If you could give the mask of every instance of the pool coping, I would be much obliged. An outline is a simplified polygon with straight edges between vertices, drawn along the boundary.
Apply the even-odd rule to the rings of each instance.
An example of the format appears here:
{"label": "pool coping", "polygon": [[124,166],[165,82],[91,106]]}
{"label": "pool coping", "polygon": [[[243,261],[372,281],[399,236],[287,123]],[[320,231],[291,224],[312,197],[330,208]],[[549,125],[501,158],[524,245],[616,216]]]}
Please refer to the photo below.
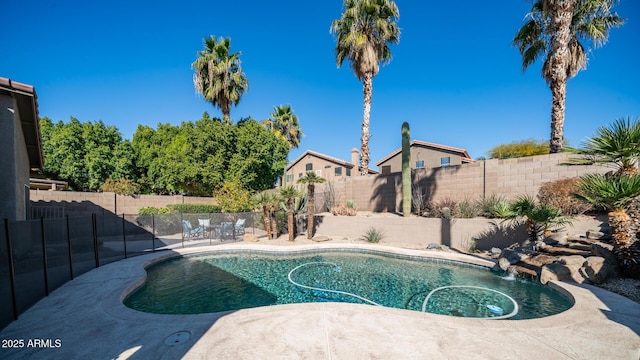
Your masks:
{"label": "pool coping", "polygon": [[[366,244],[320,244],[285,246],[237,243],[158,252],[111,263],[91,271],[67,283],[28,310],[0,333],[0,339],[60,339],[61,347],[25,347],[17,349],[0,348],[0,357],[8,359],[29,357],[84,358],[139,358],[188,359],[197,358],[308,358],[317,359],[366,358],[451,357],[524,358],[548,358],[569,359],[584,358],[635,359],[640,358],[640,304],[597,287],[552,281],[550,286],[572,297],[575,303],[569,310],[544,318],[524,320],[489,320],[458,318],[406,310],[340,303],[291,304],[199,315],[164,315],[143,313],[127,308],[122,302],[128,293],[144,282],[146,275],[144,268],[171,257],[218,251],[246,250],[282,253],[286,252],[340,249],[362,249],[402,255],[470,262],[480,266],[493,266],[493,261],[458,253],[434,250],[418,250]],[[180,331],[187,331],[191,336],[182,343],[171,346],[164,343],[165,338]]]}

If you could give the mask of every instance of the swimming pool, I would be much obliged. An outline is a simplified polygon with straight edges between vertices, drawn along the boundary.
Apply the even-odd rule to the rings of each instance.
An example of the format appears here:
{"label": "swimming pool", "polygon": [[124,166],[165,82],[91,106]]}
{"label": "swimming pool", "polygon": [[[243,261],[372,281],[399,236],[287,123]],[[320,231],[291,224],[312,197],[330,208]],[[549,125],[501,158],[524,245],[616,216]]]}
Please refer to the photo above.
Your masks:
{"label": "swimming pool", "polygon": [[302,252],[294,254],[238,251],[193,255],[171,259],[149,267],[145,283],[125,299],[125,306],[144,312],[167,314],[200,314],[281,304],[330,301],[377,305],[447,315],[478,318],[495,318],[526,319],[543,317],[559,313],[571,307],[573,302],[560,293],[540,284],[494,272],[482,267],[453,261],[393,255],[375,251],[343,251]]}

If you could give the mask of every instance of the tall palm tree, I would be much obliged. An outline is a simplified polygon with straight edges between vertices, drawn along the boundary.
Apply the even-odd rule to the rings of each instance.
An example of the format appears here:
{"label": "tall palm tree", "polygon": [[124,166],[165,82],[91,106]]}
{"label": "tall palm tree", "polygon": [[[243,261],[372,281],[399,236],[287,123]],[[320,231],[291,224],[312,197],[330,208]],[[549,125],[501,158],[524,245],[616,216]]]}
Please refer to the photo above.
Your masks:
{"label": "tall palm tree", "polygon": [[281,198],[285,199],[287,207],[288,219],[288,229],[289,241],[294,241],[294,199],[300,196],[300,192],[292,185],[288,185],[290,186],[285,186],[280,188],[280,194]]}
{"label": "tall palm tree", "polygon": [[337,64],[340,68],[344,60],[348,59],[357,78],[363,82],[364,98],[364,111],[362,125],[360,175],[367,175],[370,157],[369,153],[370,125],[370,112],[372,97],[372,81],[379,71],[380,62],[384,64],[391,62],[391,52],[388,45],[399,43],[400,32],[397,22],[399,18],[399,9],[393,0],[344,0],[345,9],[340,19],[333,20],[330,31],[335,34],[337,42],[335,50]]}
{"label": "tall palm tree", "polygon": [[307,201],[308,215],[307,238],[312,239],[313,235],[314,223],[315,201],[315,184],[320,183],[324,183],[325,179],[317,175],[312,171],[308,171],[304,176],[298,179],[298,183],[308,184],[307,185],[308,203]]}
{"label": "tall palm tree", "polygon": [[640,276],[640,249],[633,233],[629,231],[632,220],[625,209],[626,205],[640,194],[640,175],[618,175],[610,176],[599,174],[589,174],[581,177],[582,181],[575,196],[594,205],[602,207],[608,211],[608,218],[612,231],[612,235],[614,242],[614,251],[625,274],[635,277]]}
{"label": "tall palm tree", "polygon": [[638,160],[640,157],[640,117],[633,122],[629,116],[627,119],[621,118],[617,119],[609,126],[604,126],[599,128],[594,136],[584,141],[583,144],[584,153],[588,155],[590,161],[602,163],[614,163],[618,168],[618,174],[622,174],[633,175],[638,173]]}
{"label": "tall palm tree", "polygon": [[244,73],[241,68],[241,63],[240,58],[241,52],[230,53],[231,39],[220,37],[217,41],[214,35],[204,39],[204,43],[205,49],[198,52],[198,58],[192,63],[192,67],[195,71],[193,79],[196,91],[204,97],[204,99],[221,110],[225,123],[231,124],[230,113],[231,105],[238,105],[239,101],[248,88],[248,82]]}
{"label": "tall palm tree", "polygon": [[525,23],[513,39],[513,43],[519,50],[522,56],[522,66],[524,71],[540,57],[545,56],[542,72],[542,76],[550,86],[552,97],[550,152],[555,153],[562,151],[567,80],[586,67],[587,59],[587,52],[581,41],[591,40],[594,48],[601,46],[607,41],[609,29],[622,25],[625,21],[611,9],[619,0],[535,0]]}
{"label": "tall palm tree", "polygon": [[281,105],[277,107],[274,107],[274,111],[270,114],[271,118],[266,120],[263,120],[262,123],[267,129],[275,133],[280,138],[284,139],[289,144],[289,148],[298,147],[300,143],[300,139],[304,134],[300,128],[297,116],[293,112],[290,105]]}

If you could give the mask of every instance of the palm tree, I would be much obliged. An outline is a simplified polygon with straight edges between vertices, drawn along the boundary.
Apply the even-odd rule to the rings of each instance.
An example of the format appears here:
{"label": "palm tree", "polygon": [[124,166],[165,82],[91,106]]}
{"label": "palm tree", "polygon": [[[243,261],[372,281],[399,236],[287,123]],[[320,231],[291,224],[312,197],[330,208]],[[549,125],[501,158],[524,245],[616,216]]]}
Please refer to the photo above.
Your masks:
{"label": "palm tree", "polygon": [[598,129],[595,136],[584,141],[583,145],[584,153],[588,155],[591,162],[610,163],[614,163],[618,168],[618,174],[634,175],[638,173],[637,162],[640,157],[640,117],[633,121],[629,118],[620,118],[614,121],[609,127],[603,126]]}
{"label": "palm tree", "polygon": [[571,223],[571,219],[567,217],[562,216],[562,211],[550,205],[537,203],[533,197],[529,195],[524,195],[517,198],[509,207],[509,212],[505,215],[507,220],[517,221],[523,217],[525,220],[527,235],[529,241],[535,241],[542,240],[546,231],[561,227]]}
{"label": "palm tree", "polygon": [[307,201],[308,215],[307,238],[312,239],[313,235],[314,223],[315,201],[315,183],[324,183],[325,179],[317,175],[312,171],[308,171],[305,175],[298,180],[298,183],[308,184],[307,185],[308,203]]}
{"label": "palm tree", "polygon": [[288,219],[288,229],[289,241],[294,241],[294,199],[300,196],[300,192],[292,185],[280,187],[280,195],[282,199],[285,199],[287,207]]}
{"label": "palm tree", "polygon": [[241,68],[240,52],[230,53],[231,39],[220,37],[217,41],[214,35],[204,39],[205,49],[198,52],[198,58],[192,63],[192,67],[195,71],[193,79],[196,91],[203,96],[206,101],[219,108],[222,112],[225,123],[231,124],[230,109],[232,104],[237,106],[242,96],[248,88],[248,82],[244,73]]}
{"label": "palm tree", "polygon": [[300,129],[297,116],[293,112],[290,105],[279,105],[281,106],[275,107],[270,119],[264,120],[261,122],[267,129],[275,133],[280,138],[284,140],[289,144],[289,148],[298,148],[300,143],[300,139],[304,134]]}
{"label": "palm tree", "polygon": [[273,239],[277,237],[278,231],[277,226],[277,222],[275,218],[275,213],[274,215],[276,209],[279,205],[281,201],[280,197],[278,193],[272,193],[267,202],[267,207],[269,218],[271,225],[271,232],[272,233],[268,234],[269,239]]}
{"label": "palm tree", "polygon": [[266,192],[263,192],[256,194],[254,199],[256,204],[262,208],[263,219],[265,226],[265,230],[267,234],[267,238],[271,240],[271,223],[269,207],[271,202],[272,195]]}
{"label": "palm tree", "polygon": [[400,31],[396,22],[399,18],[399,11],[394,1],[390,0],[344,0],[345,9],[340,19],[333,20],[331,27],[331,32],[337,35],[335,51],[337,64],[340,68],[344,60],[348,59],[357,78],[363,82],[364,96],[364,111],[362,125],[361,150],[360,155],[361,159],[360,168],[361,175],[367,175],[370,157],[368,144],[370,137],[369,131],[370,123],[370,112],[372,96],[372,81],[379,71],[380,63],[389,63],[391,59],[391,52],[388,45],[399,43]]}
{"label": "palm tree", "polygon": [[614,250],[624,274],[636,277],[640,276],[640,249],[633,233],[629,231],[632,220],[626,211],[625,206],[636,197],[640,195],[640,175],[618,175],[610,176],[599,174],[589,174],[581,177],[582,182],[579,186],[579,191],[574,195],[578,198],[597,206],[602,207],[608,211],[608,218],[612,231],[612,235],[614,242]]}
{"label": "palm tree", "polygon": [[611,9],[619,0],[536,0],[527,16],[528,19],[513,39],[513,43],[519,50],[522,56],[522,66],[524,71],[540,57],[545,56],[542,72],[542,76],[548,84],[552,93],[550,153],[556,153],[562,151],[564,137],[563,133],[566,96],[566,86],[567,80],[586,67],[587,59],[587,52],[581,41],[591,40],[594,47],[602,46],[607,40],[609,29],[622,25],[625,21]]}

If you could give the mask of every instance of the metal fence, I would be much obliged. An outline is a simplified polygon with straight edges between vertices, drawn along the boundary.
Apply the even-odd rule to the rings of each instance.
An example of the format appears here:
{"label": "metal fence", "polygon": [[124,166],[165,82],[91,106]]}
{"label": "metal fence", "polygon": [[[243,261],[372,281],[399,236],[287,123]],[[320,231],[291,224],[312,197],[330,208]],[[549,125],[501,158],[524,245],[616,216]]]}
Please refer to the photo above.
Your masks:
{"label": "metal fence", "polygon": [[23,221],[4,221],[4,228],[0,235],[0,329],[4,328],[30,307],[52,291],[85,272],[106,264],[142,254],[179,247],[212,245],[241,240],[246,235],[260,236],[264,234],[261,214],[249,213],[203,214],[123,215],[97,215],[74,217],[41,218]]}

